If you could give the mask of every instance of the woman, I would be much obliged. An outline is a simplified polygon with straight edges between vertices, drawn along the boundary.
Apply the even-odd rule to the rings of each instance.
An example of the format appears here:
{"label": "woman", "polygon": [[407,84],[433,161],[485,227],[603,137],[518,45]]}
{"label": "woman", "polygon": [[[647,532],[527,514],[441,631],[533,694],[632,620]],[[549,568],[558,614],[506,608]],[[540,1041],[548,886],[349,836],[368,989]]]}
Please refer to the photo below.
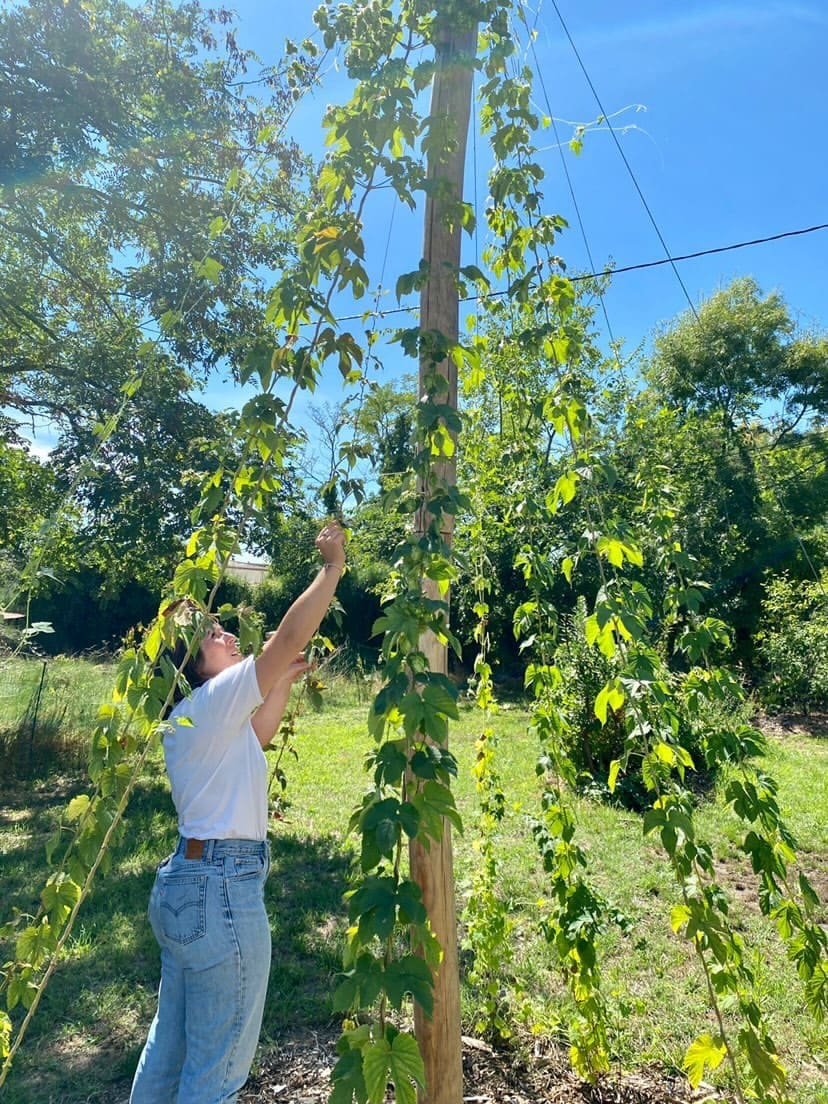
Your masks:
{"label": "woman", "polygon": [[186,673],[194,693],[176,704],[163,742],[166,764],[179,823],[180,840],[176,851],[160,865],[150,899],[149,918],[161,949],[161,981],[157,1009],[133,1082],[130,1104],[226,1104],[235,1100],[248,1075],[259,1036],[270,966],[270,932],[262,893],[270,862],[267,838],[267,766],[263,751],[278,730],[292,684],[308,667],[300,653],[316,631],[332,599],[345,562],[344,533],[337,524],[329,524],[315,541],[324,562],[322,570],[290,609],[257,658],[241,656],[235,637],[211,622]]}

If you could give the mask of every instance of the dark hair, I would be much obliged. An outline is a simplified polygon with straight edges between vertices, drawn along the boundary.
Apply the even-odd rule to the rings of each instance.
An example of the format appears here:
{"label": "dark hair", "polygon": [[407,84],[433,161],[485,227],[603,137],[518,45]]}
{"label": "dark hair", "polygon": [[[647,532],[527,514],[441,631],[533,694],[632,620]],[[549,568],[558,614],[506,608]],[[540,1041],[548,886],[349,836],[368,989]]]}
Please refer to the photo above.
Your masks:
{"label": "dark hair", "polygon": [[[182,675],[192,691],[208,680],[199,669],[200,659],[200,642],[193,653],[189,655],[182,670]],[[188,652],[189,644],[186,638],[181,637],[176,643],[171,653],[171,659],[176,669],[180,669]],[[176,682],[173,701],[176,705],[187,695],[180,678]]]}

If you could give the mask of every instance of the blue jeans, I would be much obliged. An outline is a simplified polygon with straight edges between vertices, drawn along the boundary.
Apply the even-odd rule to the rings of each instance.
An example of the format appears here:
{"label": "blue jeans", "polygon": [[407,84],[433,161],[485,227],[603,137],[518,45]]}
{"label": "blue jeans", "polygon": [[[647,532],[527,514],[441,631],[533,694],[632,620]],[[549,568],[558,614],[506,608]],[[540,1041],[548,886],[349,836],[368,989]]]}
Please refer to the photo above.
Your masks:
{"label": "blue jeans", "polygon": [[270,863],[268,842],[229,839],[205,841],[201,859],[185,859],[183,839],[175,853],[159,865],[149,904],[149,919],[161,950],[161,979],[157,1009],[133,1082],[130,1104],[233,1104],[248,1075],[258,1041],[270,968],[271,937],[262,894]]}

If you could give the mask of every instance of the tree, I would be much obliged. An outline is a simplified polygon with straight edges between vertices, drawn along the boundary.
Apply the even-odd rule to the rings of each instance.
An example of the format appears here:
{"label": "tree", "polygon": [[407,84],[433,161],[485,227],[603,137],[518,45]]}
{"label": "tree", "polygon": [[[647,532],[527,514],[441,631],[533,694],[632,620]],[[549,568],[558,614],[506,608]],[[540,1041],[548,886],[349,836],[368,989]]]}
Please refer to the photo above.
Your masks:
{"label": "tree", "polygon": [[785,568],[799,575],[813,571],[804,556],[800,533],[808,535],[812,557],[818,560],[819,532],[824,526],[824,446],[818,428],[828,409],[828,341],[823,334],[797,332],[787,305],[779,294],[762,295],[755,281],[745,276],[711,297],[699,307],[698,318],[685,314],[658,337],[652,354],[642,366],[647,388],[628,397],[613,460],[623,477],[618,494],[638,495],[635,483],[647,488],[650,498],[667,497],[676,515],[676,531],[684,549],[696,559],[702,576],[711,583],[707,606],[734,628],[742,656],[750,660],[762,607],[765,578]]}
{"label": "tree", "polygon": [[[631,517],[639,511],[643,500],[673,512],[675,537],[698,566],[698,574],[710,587],[704,591],[706,608],[734,628],[743,655],[757,624],[761,603],[763,574],[774,556],[753,457],[739,431],[728,433],[722,412],[681,411],[665,402],[657,392],[646,390],[629,398],[621,438],[610,455],[619,478],[613,490],[617,509]],[[662,597],[661,568],[647,555],[649,590]],[[640,532],[644,549],[649,552],[653,546],[645,525]]]}
{"label": "tree", "polygon": [[133,579],[155,589],[166,580],[190,527],[189,515],[199,500],[203,478],[235,447],[232,440],[233,417],[214,414],[191,396],[191,377],[164,357],[152,356],[145,361],[136,353],[134,363],[141,371],[142,384],[129,400],[111,433],[102,440],[98,431],[120,404],[122,397],[101,385],[89,387],[84,399],[87,418],[77,420],[73,432],[63,434],[50,459],[59,486],[80,509],[75,551],[80,561],[92,565],[105,577],[110,591]]}
{"label": "tree", "polygon": [[[281,268],[289,248],[287,231],[301,203],[297,190],[305,164],[296,147],[281,140],[278,133],[292,99],[279,74],[266,70],[256,82],[245,75],[253,56],[238,49],[229,11],[204,12],[195,0],[181,5],[152,0],[137,8],[118,0],[33,0],[0,12],[0,211],[5,229],[0,246],[0,399],[10,421],[45,417],[73,430],[84,418],[89,389],[119,387],[137,366],[126,354],[160,331],[173,361],[201,378],[218,365],[235,372],[262,327],[266,272]],[[254,82],[261,98],[248,94]]]}
{"label": "tree", "polygon": [[90,588],[115,597],[133,580],[155,589],[169,571],[200,496],[199,480],[222,450],[232,451],[232,420],[214,415],[192,395],[213,370],[234,376],[261,338],[269,273],[281,269],[291,249],[293,223],[304,202],[300,191],[306,164],[297,147],[279,138],[294,95],[279,72],[247,73],[255,58],[237,47],[230,12],[150,0],[138,8],[118,0],[32,0],[0,11],[0,255],[0,407],[4,427],[12,438],[43,420],[60,434],[50,464],[71,519],[52,535],[44,563],[61,579],[82,570]]}
{"label": "tree", "polygon": [[698,310],[698,318],[687,313],[656,339],[654,352],[644,369],[648,382],[669,401],[686,410],[721,411],[727,431],[757,415],[765,402],[775,404],[771,419],[779,438],[790,432],[808,415],[824,417],[828,411],[828,339],[823,335],[799,334],[782,297],[774,292],[763,297],[755,280],[745,276],[709,298]]}
{"label": "tree", "polygon": [[373,444],[372,456],[377,476],[381,485],[384,478],[398,476],[411,468],[414,457],[413,437],[416,418],[416,381],[412,375],[405,375],[398,382],[378,383],[371,384],[356,414],[356,432]]}
{"label": "tree", "polygon": [[[486,324],[486,348],[480,367],[465,374],[462,407],[470,423],[459,462],[459,483],[469,489],[474,505],[473,513],[458,520],[457,547],[464,559],[469,550],[476,519],[483,527],[488,565],[488,629],[492,642],[492,658],[514,667],[519,655],[512,625],[513,612],[528,596],[522,570],[515,564],[526,543],[543,546],[550,564],[560,562],[590,524],[585,494],[566,504],[566,510],[551,512],[545,507],[572,461],[561,434],[560,418],[565,416],[566,396],[578,397],[579,408],[612,390],[610,366],[597,347],[593,308],[585,294],[574,301],[566,314],[542,302],[530,301],[522,305],[492,304]],[[572,609],[578,592],[593,598],[599,584],[588,559],[574,588],[559,571],[554,572],[555,603],[559,611]],[[470,641],[477,618],[473,610],[478,600],[470,580],[474,570],[465,571],[456,592],[455,623],[462,638]],[[523,347],[518,334],[548,334],[545,353]]]}
{"label": "tree", "polygon": [[57,503],[59,496],[52,469],[38,460],[25,446],[0,440],[0,550],[13,559],[20,560],[26,555],[33,535]]}

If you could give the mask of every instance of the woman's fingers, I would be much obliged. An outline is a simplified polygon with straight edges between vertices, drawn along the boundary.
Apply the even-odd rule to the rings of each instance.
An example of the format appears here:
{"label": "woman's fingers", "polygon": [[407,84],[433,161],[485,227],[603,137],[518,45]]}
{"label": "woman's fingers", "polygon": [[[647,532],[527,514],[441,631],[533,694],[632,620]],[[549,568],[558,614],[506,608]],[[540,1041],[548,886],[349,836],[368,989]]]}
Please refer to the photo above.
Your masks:
{"label": "woman's fingers", "polygon": [[314,664],[310,663],[300,654],[291,664],[288,668],[283,677],[283,681],[290,683],[297,681],[303,675],[314,668]]}

